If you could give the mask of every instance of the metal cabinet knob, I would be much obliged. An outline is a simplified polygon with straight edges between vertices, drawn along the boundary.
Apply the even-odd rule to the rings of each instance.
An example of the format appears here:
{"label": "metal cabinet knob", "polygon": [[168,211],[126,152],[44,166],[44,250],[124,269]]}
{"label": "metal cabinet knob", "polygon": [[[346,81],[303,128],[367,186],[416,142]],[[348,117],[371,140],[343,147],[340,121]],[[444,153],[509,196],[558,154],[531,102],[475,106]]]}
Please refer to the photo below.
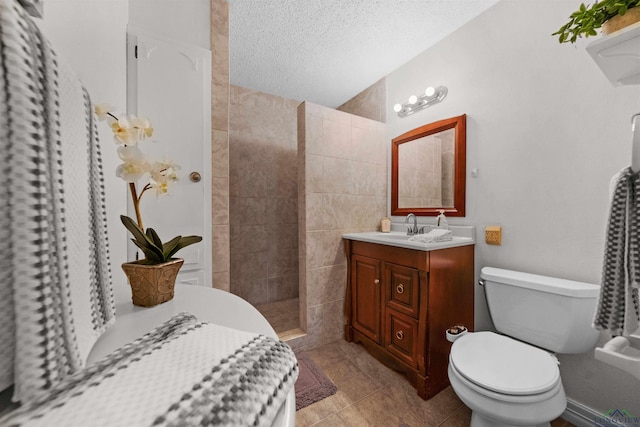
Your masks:
{"label": "metal cabinet knob", "polygon": [[402,294],[404,291],[404,286],[403,284],[399,284],[396,288],[396,292],[399,294]]}
{"label": "metal cabinet knob", "polygon": [[398,340],[402,340],[404,337],[404,333],[401,329],[400,331],[397,331],[395,335]]}
{"label": "metal cabinet knob", "polygon": [[195,183],[199,182],[201,179],[201,174],[197,172],[193,171],[189,176],[190,180]]}
{"label": "metal cabinet knob", "polygon": [[379,279],[375,279],[374,282],[376,285],[380,283],[380,280]]}

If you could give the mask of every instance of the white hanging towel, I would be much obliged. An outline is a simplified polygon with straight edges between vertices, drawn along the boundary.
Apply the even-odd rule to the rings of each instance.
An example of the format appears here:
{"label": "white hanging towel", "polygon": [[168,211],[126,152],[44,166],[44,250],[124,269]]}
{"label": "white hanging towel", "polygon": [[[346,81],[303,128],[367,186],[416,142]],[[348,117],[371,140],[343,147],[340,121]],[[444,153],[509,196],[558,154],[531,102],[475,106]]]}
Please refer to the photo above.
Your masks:
{"label": "white hanging towel", "polygon": [[17,0],[0,0],[0,177],[3,187],[0,197],[0,357],[0,390],[14,383],[14,400],[24,403],[35,398],[84,366],[91,347],[99,337],[115,320],[107,238],[103,174],[96,130],[88,95],[78,80],[63,63]]}
{"label": "white hanging towel", "polygon": [[614,335],[629,335],[637,330],[640,325],[640,300],[639,296],[640,282],[640,225],[639,221],[640,197],[640,176],[633,173],[632,168],[625,168],[612,178],[610,187],[611,193],[611,204],[606,234],[601,286],[599,299],[593,324],[595,328],[606,331]]}

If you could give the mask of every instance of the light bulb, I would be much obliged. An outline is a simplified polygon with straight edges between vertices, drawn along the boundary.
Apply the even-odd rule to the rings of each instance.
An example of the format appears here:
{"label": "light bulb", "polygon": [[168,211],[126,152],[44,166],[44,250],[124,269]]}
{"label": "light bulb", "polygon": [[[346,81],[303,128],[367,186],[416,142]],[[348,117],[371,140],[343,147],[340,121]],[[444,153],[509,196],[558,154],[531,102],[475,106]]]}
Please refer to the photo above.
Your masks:
{"label": "light bulb", "polygon": [[415,104],[417,101],[417,96],[413,95],[409,97],[408,102],[411,104]]}
{"label": "light bulb", "polygon": [[425,91],[425,95],[430,97],[434,95],[435,93],[435,89],[432,87],[427,87],[427,89]]}
{"label": "light bulb", "polygon": [[402,109],[402,108],[401,104],[398,103],[394,105],[393,109],[396,113],[401,111]]}

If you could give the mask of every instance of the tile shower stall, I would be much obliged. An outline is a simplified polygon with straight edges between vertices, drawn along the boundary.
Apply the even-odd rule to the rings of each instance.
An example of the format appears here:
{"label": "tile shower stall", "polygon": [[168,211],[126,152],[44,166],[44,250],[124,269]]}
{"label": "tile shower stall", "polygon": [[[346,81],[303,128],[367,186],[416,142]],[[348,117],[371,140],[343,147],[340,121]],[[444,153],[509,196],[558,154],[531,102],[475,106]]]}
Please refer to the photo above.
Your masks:
{"label": "tile shower stall", "polygon": [[297,155],[296,110],[298,102],[231,85],[230,96],[229,186],[230,198],[230,290],[256,306],[298,298],[298,260]]}
{"label": "tile shower stall", "polygon": [[229,170],[230,208],[231,292],[241,296],[260,309],[282,336],[292,329],[301,328],[308,334],[290,344],[296,347],[313,347],[342,338],[346,266],[341,237],[342,233],[375,230],[386,212],[387,188],[387,150],[385,127],[383,123],[306,102],[302,103],[243,88],[232,86],[230,100]]}

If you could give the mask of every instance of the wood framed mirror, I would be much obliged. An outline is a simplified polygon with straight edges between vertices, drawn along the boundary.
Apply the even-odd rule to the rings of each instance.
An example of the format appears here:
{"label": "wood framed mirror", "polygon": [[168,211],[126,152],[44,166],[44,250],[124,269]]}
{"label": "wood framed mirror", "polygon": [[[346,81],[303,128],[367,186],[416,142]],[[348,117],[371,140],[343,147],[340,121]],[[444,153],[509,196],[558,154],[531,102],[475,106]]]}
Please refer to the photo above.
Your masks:
{"label": "wood framed mirror", "polygon": [[466,114],[421,126],[392,139],[392,168],[391,215],[403,216],[410,213],[423,216],[437,216],[442,209],[447,216],[465,216],[466,166]]}

